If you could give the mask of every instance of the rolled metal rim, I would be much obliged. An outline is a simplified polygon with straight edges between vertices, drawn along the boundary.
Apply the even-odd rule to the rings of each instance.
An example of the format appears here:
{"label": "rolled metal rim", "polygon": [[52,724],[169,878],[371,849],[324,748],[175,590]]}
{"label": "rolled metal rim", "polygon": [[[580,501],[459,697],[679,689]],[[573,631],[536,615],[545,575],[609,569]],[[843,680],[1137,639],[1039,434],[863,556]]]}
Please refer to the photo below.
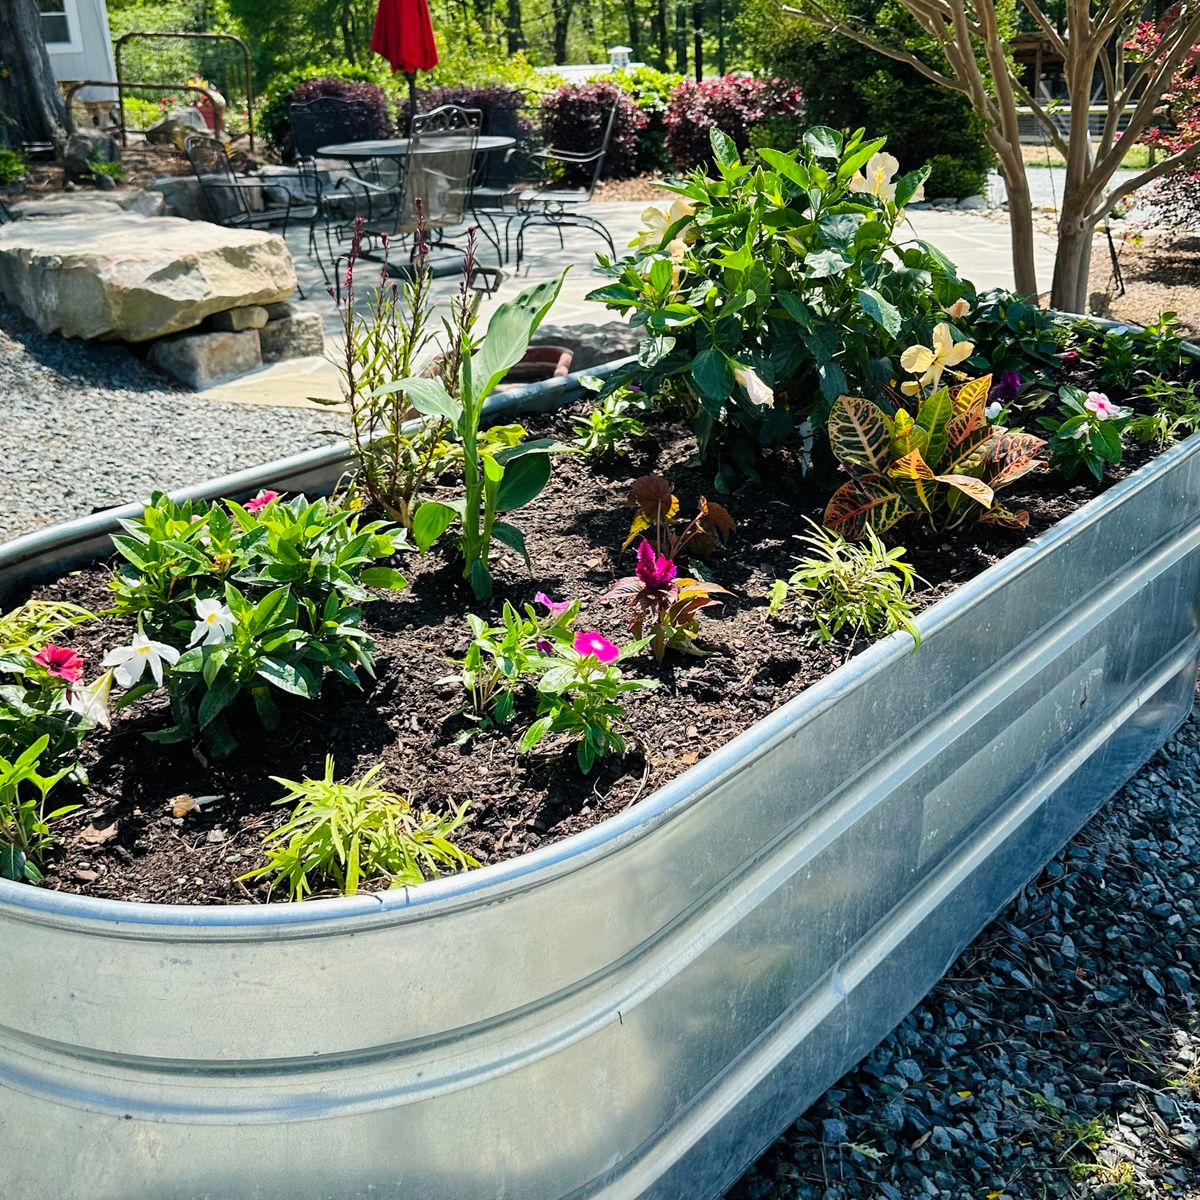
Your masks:
{"label": "rolled metal rim", "polygon": [[[0,880],[0,902],[46,919],[100,925],[235,930],[300,934],[315,925],[343,924],[347,930],[370,916],[406,921],[433,917],[452,910],[490,903],[506,893],[532,888],[579,869],[651,831],[696,800],[745,754],[786,735],[803,714],[829,708],[843,693],[912,651],[912,639],[902,631],[880,640],[791,699],[629,809],[555,843],[513,858],[411,887],[354,896],[252,905],[198,905],[158,904],[93,897]],[[1169,449],[916,616],[915,622],[923,638],[986,595],[1048,554],[1081,527],[1103,519],[1107,510],[1153,482],[1200,446],[1200,432]],[[181,499],[247,494],[284,478],[327,472],[349,461],[346,443],[295,455],[171,493]],[[136,503],[48,527],[0,546],[0,574],[62,547],[92,541],[116,529],[118,520],[138,515],[143,505]],[[631,360],[626,358],[567,376],[518,388],[488,401],[488,412],[497,416],[541,402],[555,409],[579,396],[587,376],[604,378]],[[1100,327],[1132,326],[1099,318],[1062,314],[1067,320],[1090,322]],[[1200,359],[1200,346],[1184,343],[1189,353]]]}

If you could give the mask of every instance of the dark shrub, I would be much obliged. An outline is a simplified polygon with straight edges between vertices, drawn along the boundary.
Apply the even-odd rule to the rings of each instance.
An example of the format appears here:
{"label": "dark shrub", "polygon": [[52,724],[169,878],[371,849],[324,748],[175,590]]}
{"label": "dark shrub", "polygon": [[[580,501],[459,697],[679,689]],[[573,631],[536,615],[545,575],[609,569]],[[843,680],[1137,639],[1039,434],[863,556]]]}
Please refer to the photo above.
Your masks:
{"label": "dark shrub", "polygon": [[289,104],[308,102],[320,96],[330,96],[349,101],[364,101],[370,109],[351,135],[354,140],[389,137],[394,133],[387,97],[382,87],[366,78],[368,71],[348,64],[340,64],[333,69],[338,74],[312,75],[321,68],[308,67],[289,74],[277,85],[272,85],[265,96],[259,122],[260,135],[286,158],[292,157]]}
{"label": "dark shrub", "polygon": [[666,131],[666,147],[676,165],[682,170],[712,167],[710,131],[716,127],[732,138],[743,155],[750,144],[750,131],[767,117],[799,115],[801,105],[800,91],[777,80],[765,81],[742,75],[728,75],[723,77],[701,81],[684,80],[675,90],[665,118]]}
{"label": "dark shrub", "polygon": [[[482,114],[481,133],[517,137],[530,131],[530,123],[520,111],[530,104],[525,93],[519,89],[504,85],[485,85],[481,86],[447,86],[434,88],[418,95],[419,112],[426,112],[447,104],[469,109],[479,109]],[[408,96],[404,94],[397,105],[397,128],[407,130],[409,115]]]}
{"label": "dark shrub", "polygon": [[[626,179],[637,173],[639,138],[648,126],[648,118],[614,82],[591,81],[582,84],[562,85],[543,100],[541,111],[543,139],[547,145],[583,153],[595,150],[600,145],[610,109],[615,103],[618,107],[616,122],[604,165],[603,179]],[[584,181],[581,173],[567,182],[577,185]]]}

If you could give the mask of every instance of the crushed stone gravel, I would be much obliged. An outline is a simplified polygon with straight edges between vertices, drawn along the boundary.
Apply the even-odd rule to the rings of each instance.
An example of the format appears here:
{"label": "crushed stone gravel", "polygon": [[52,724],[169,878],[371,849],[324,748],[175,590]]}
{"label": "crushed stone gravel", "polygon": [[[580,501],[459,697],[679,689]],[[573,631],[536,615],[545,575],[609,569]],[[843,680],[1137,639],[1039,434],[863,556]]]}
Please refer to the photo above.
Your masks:
{"label": "crushed stone gravel", "polygon": [[915,1200],[926,1196],[962,1200],[1133,1200],[1200,1196],[1200,923],[1200,720],[1194,714],[1172,739],[974,943],[933,991],[878,1048],[815,1103],[727,1194],[727,1200]]}
{"label": "crushed stone gravel", "polygon": [[171,384],[123,345],[91,343],[42,334],[24,318],[0,305],[0,542],[47,524],[145,497],[153,490],[183,486],[337,440],[330,432],[345,419],[326,411],[212,402]]}

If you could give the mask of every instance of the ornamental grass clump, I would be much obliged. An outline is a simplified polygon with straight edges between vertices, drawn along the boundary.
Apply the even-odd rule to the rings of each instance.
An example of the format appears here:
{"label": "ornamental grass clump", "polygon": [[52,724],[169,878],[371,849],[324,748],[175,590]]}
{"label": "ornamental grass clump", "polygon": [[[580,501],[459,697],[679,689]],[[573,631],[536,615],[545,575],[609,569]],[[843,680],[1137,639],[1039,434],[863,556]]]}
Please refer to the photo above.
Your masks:
{"label": "ornamental grass clump", "polygon": [[480,864],[454,844],[453,835],[467,818],[465,803],[448,816],[415,810],[402,796],[374,784],[383,764],[377,764],[356,780],[335,781],[333,756],[327,756],[324,778],[298,781],[272,777],[287,793],[275,803],[296,805],[288,821],[265,837],[267,863],[239,877],[243,880],[269,879],[269,891],[286,886],[289,900],[301,902],[320,888],[333,887],[342,895],[356,895],[363,884],[386,879],[389,887],[414,886],[447,871],[465,871]]}

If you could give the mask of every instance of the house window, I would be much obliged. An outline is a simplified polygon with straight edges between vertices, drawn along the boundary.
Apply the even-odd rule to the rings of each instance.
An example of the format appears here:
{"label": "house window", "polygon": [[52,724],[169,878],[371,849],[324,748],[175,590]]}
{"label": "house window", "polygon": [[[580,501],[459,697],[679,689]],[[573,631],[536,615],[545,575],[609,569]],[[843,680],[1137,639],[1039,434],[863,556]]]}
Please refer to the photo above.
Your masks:
{"label": "house window", "polygon": [[78,24],[74,0],[39,0],[40,19],[41,31],[47,48],[59,50],[78,49]]}

